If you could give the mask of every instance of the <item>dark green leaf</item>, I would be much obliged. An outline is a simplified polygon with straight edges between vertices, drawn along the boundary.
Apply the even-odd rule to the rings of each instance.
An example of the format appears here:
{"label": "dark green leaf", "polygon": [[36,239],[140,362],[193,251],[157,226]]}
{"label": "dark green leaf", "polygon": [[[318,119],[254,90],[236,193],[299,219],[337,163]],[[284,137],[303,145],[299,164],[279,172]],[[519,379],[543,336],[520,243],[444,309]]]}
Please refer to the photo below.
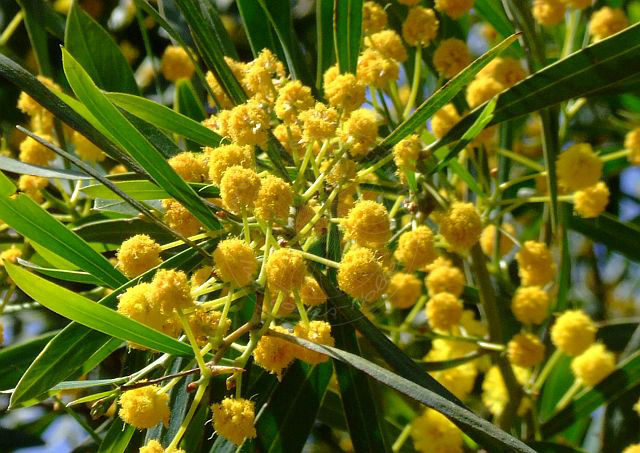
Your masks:
{"label": "dark green leaf", "polygon": [[637,245],[640,234],[640,228],[632,223],[626,222],[624,223],[609,213],[604,213],[593,219],[584,219],[573,215],[569,217],[568,222],[569,228],[582,234],[597,242],[602,243],[612,250],[620,253],[635,261],[640,261],[640,250]]}
{"label": "dark green leaf", "polygon": [[333,9],[334,17],[334,44],[339,68],[341,73],[349,72],[355,74],[358,60],[362,36],[363,0],[334,0],[334,5]]}
{"label": "dark green leaf", "polygon": [[[150,181],[142,180],[115,182],[114,185],[126,193],[130,196],[138,200],[154,200],[170,198],[167,192],[160,188]],[[80,189],[90,197],[115,200],[120,200],[121,198],[115,194],[108,188],[101,184],[94,184]],[[189,184],[201,197],[215,197],[219,195],[219,190],[214,186],[201,183],[191,183]]]}
{"label": "dark green leaf", "polygon": [[175,98],[174,105],[177,112],[199,123],[205,119],[207,115],[202,102],[199,100],[194,88],[190,81],[191,80],[181,79],[175,83]]}
{"label": "dark green leaf", "polygon": [[97,453],[124,453],[129,445],[129,443],[135,432],[135,427],[132,425],[124,423],[120,417],[115,417],[100,446]]}
{"label": "dark green leaf", "polygon": [[49,49],[49,39],[45,27],[45,9],[41,9],[41,0],[17,0],[23,11],[24,20],[34,54],[40,73],[49,77],[53,77]]}
{"label": "dark green leaf", "polygon": [[335,60],[335,48],[333,40],[333,0],[316,0],[316,21],[317,43],[317,60],[316,87],[319,91],[322,87],[323,75],[330,66],[334,64]]}
{"label": "dark green leaf", "polygon": [[22,430],[5,428],[6,427],[0,427],[0,451],[16,451],[24,448],[33,447],[44,445],[44,441],[39,437]]}
{"label": "dark green leaf", "polygon": [[8,157],[0,156],[0,170],[4,170],[9,172],[51,178],[71,180],[88,180],[93,179],[89,176],[76,170],[59,169],[35,166]]}
{"label": "dark green leaf", "polygon": [[264,49],[269,49],[282,60],[285,59],[283,50],[278,41],[274,31],[264,10],[256,0],[237,0],[237,4],[244,26],[244,28],[247,32],[247,36],[253,55],[256,56]]}
{"label": "dark green leaf", "polygon": [[43,275],[56,279],[71,282],[75,282],[89,284],[100,285],[101,282],[90,274],[85,272],[70,270],[63,270],[52,268],[48,268],[42,267],[28,261],[18,259],[18,263],[23,266]]}
{"label": "dark green leaf", "polygon": [[74,229],[74,232],[88,242],[95,242],[111,244],[120,244],[127,239],[136,234],[146,234],[152,237],[157,242],[161,243],[173,241],[174,237],[156,225],[139,218],[128,218],[126,219],[113,219],[101,220],[84,224],[79,227]]}
{"label": "dark green leaf", "polygon": [[21,377],[36,357],[49,341],[55,336],[57,332],[50,332],[31,338],[26,341],[9,345],[0,349],[0,367],[3,371],[0,375],[0,390],[14,389]]}

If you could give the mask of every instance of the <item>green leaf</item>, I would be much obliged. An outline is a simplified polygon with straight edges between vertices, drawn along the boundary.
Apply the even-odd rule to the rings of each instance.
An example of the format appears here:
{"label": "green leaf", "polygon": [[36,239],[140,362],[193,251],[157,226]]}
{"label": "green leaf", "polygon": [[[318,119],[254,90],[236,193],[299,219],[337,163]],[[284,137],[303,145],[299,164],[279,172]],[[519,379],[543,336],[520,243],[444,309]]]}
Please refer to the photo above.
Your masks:
{"label": "green leaf", "polygon": [[256,56],[265,48],[271,50],[279,59],[284,60],[284,53],[271,24],[264,10],[256,0],[237,0],[237,4],[244,27],[247,33],[247,37],[253,55]]}
{"label": "green leaf", "polygon": [[171,196],[179,201],[199,220],[210,229],[217,230],[221,228],[220,223],[212,214],[202,200],[188,185],[183,179],[179,177],[171,167],[151,144],[108,100],[99,90],[87,74],[73,57],[63,49],[63,63],[68,80],[78,97],[92,113],[100,123],[111,130],[122,148],[127,150],[149,173],[159,186],[163,187]]}
{"label": "green leaf", "polygon": [[[152,182],[144,180],[134,180],[132,181],[124,181],[114,183],[117,187],[132,197],[138,200],[154,200],[170,198],[169,194],[165,191],[157,186]],[[108,188],[101,184],[94,184],[81,189],[82,192],[91,197],[112,200],[119,200],[122,199]],[[197,183],[188,183],[201,197],[214,197],[219,196],[219,192],[218,188],[209,184]]]}
{"label": "green leaf", "polygon": [[535,453],[532,449],[519,440],[501,430],[491,423],[444,397],[357,355],[332,347],[321,345],[295,337],[271,331],[269,334],[303,346],[314,351],[322,353],[362,371],[376,380],[420,403],[437,411],[446,416],[470,437],[489,451],[502,451]]}
{"label": "green leaf", "polygon": [[15,186],[4,175],[0,173],[0,184],[4,187],[0,191],[0,218],[6,222],[12,229],[89,273],[109,287],[115,288],[127,282],[127,278],[114,268],[109,261],[90,247],[87,243],[44,210],[28,196],[23,194],[14,196]]}
{"label": "green leaf", "polygon": [[127,449],[132,438],[135,432],[135,427],[132,425],[124,423],[120,417],[115,417],[97,452],[100,453],[124,453]]}
{"label": "green leaf", "polygon": [[15,343],[0,349],[0,367],[3,371],[0,375],[0,390],[5,390],[14,388],[17,384],[24,373],[46,344],[58,333],[54,331],[33,337],[23,342]]}
{"label": "green leaf", "polygon": [[334,5],[333,9],[334,17],[334,27],[333,31],[334,43],[339,68],[341,73],[349,72],[355,74],[358,60],[362,36],[363,0],[334,0]]}
{"label": "green leaf", "polygon": [[90,274],[86,272],[71,270],[63,270],[52,268],[48,268],[42,267],[28,261],[18,259],[19,264],[36,272],[59,280],[89,284],[100,285],[101,282]]}
{"label": "green leaf", "polygon": [[[490,125],[497,124],[565,101],[569,99],[588,96],[603,89],[615,86],[638,74],[640,70],[640,24],[636,24],[609,38],[596,42],[577,52],[542,69],[499,95],[493,119]],[[481,112],[481,105],[466,116],[443,137],[430,145],[430,149],[436,149],[460,138]]]}
{"label": "green leaf", "polygon": [[[424,126],[424,123],[445,105],[451,101],[477,74],[484,67],[517,39],[517,35],[512,35],[497,45],[477,59],[445,84],[430,97],[426,100],[404,121],[389,135],[383,140],[380,146],[384,148],[389,148],[411,134],[417,129]],[[464,132],[473,124],[473,120],[465,127]],[[436,149],[440,147],[431,145],[429,149]]]}
{"label": "green leaf", "polygon": [[256,443],[259,450],[265,452],[286,452],[301,451],[307,439],[316,417],[332,374],[332,367],[330,362],[312,366],[296,361],[290,366],[281,382],[269,400],[256,425],[257,436]]}
{"label": "green leaf", "polygon": [[132,71],[127,61],[122,54],[117,44],[113,39],[112,35],[105,30],[86,13],[82,9],[78,1],[74,1],[68,14],[67,19],[65,38],[65,47],[77,60],[101,89],[112,91],[122,91],[138,95],[139,91]]}
{"label": "green leaf", "polygon": [[163,105],[142,97],[121,93],[106,93],[107,98],[119,107],[137,117],[150,123],[157,127],[179,135],[191,140],[202,145],[216,147],[220,144],[222,137],[200,123]]}
{"label": "green leaf", "polygon": [[507,17],[500,3],[492,0],[476,0],[474,4],[474,8],[480,17],[481,17],[491,24],[498,33],[504,38],[511,36],[515,33],[515,29],[513,25]]}
{"label": "green leaf", "polygon": [[568,427],[578,420],[584,417],[590,417],[592,412],[599,407],[617,398],[629,390],[638,386],[640,379],[640,351],[631,356],[618,366],[616,370],[596,386],[579,395],[568,405],[542,424],[541,428],[544,438],[548,438]]}
{"label": "green leaf", "polygon": [[573,215],[569,217],[568,222],[569,228],[582,234],[595,241],[603,244],[612,250],[622,254],[634,261],[640,261],[640,250],[637,245],[638,237],[640,237],[640,227],[628,222],[624,223],[609,213],[604,213],[593,219],[584,219]]}
{"label": "green leaf", "polygon": [[317,49],[316,87],[319,91],[322,87],[323,76],[327,69],[335,63],[335,47],[333,41],[333,0],[316,0],[316,17]]}
{"label": "green leaf", "polygon": [[0,156],[0,170],[3,170],[14,173],[21,174],[68,180],[91,180],[92,178],[81,172],[73,170],[49,168],[50,167],[41,167],[25,163],[8,157]]}
{"label": "green leaf", "polygon": [[7,271],[17,286],[31,298],[47,308],[66,318],[84,325],[90,328],[122,340],[142,345],[150,349],[181,356],[191,356],[193,352],[189,346],[167,335],[129,318],[112,309],[96,303],[74,292],[54,284],[17,266],[6,263]]}
{"label": "green leaf", "polygon": [[[46,392],[52,387],[71,376],[102,349],[108,345],[113,339],[109,336],[88,328],[78,323],[72,322],[59,332],[47,345],[29,367],[20,380],[12,396],[11,402],[12,406],[29,400]],[[194,249],[187,249],[135,279],[116,289],[109,295],[102,299],[99,303],[109,308],[116,308],[118,301],[118,296],[126,290],[140,282],[151,280],[157,269],[164,268],[179,269],[188,271],[201,262],[201,256]],[[210,242],[202,247],[213,248],[215,242]]]}
{"label": "green leaf", "polygon": [[199,99],[190,80],[184,79],[179,79],[175,84],[175,96],[174,107],[178,113],[192,119],[200,124],[207,116],[206,112],[202,103]]}
{"label": "green leaf", "polygon": [[128,218],[124,219],[114,219],[100,220],[83,224],[83,225],[74,229],[73,231],[88,242],[93,243],[120,244],[134,235],[139,234],[146,234],[153,238],[156,242],[163,243],[173,241],[174,237],[163,229],[154,224],[139,218]]}
{"label": "green leaf", "polygon": [[53,76],[49,50],[49,41],[45,26],[45,9],[41,8],[41,1],[37,0],[17,0],[23,11],[24,21],[38,67],[40,73],[51,78]]}

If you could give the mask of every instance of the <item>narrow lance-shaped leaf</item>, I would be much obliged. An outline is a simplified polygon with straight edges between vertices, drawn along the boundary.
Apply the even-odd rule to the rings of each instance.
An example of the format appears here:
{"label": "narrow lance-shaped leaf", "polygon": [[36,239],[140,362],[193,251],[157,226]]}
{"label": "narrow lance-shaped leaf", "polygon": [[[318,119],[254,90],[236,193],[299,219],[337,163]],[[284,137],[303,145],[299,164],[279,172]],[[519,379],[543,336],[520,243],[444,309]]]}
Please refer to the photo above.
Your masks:
{"label": "narrow lance-shaped leaf", "polygon": [[362,36],[363,0],[334,0],[334,42],[339,68],[341,73],[349,72],[355,74],[356,71]]}

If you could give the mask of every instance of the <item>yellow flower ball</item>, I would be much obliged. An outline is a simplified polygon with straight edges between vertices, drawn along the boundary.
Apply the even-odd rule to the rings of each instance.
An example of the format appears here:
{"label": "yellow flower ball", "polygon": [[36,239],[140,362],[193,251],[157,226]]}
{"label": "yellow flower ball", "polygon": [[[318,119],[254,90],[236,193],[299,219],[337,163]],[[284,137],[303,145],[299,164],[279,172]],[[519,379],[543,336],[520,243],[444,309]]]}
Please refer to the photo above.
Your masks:
{"label": "yellow flower ball", "polygon": [[390,219],[387,209],[381,204],[374,201],[366,200],[357,202],[349,212],[348,217],[341,222],[345,230],[345,240],[354,240],[360,245],[375,248],[380,248],[390,239]]}
{"label": "yellow flower ball", "polygon": [[491,99],[503,91],[505,88],[502,84],[493,78],[487,78],[477,78],[468,85],[466,93],[466,100],[469,105],[469,107],[474,108],[482,104]]}
{"label": "yellow flower ball", "polygon": [[[202,308],[195,308],[197,309],[188,316],[188,320],[190,327],[198,345],[201,347],[205,346],[216,334],[219,323],[220,324],[222,316],[222,312],[215,310],[206,310]],[[231,324],[231,320],[227,317],[224,321],[221,327],[221,334],[225,336]]]}
{"label": "yellow flower ball", "polygon": [[440,292],[431,296],[426,305],[426,313],[428,322],[432,329],[442,331],[448,331],[459,323],[463,312],[463,305],[462,301],[452,294],[445,292]]}
{"label": "yellow flower ball", "polygon": [[[501,415],[509,400],[509,395],[500,370],[497,366],[493,365],[488,371],[485,376],[482,386],[482,401],[492,415],[498,417]],[[527,368],[516,367],[512,367],[517,381],[522,385],[529,380],[530,372]],[[523,416],[529,405],[528,399],[523,399],[518,410],[518,415]]]}
{"label": "yellow flower ball", "polygon": [[244,240],[231,238],[220,242],[214,252],[213,257],[216,269],[216,273],[221,280],[227,283],[230,283],[239,288],[247,285],[253,280],[258,268],[258,263],[254,251]]}
{"label": "yellow flower ball", "polygon": [[179,176],[186,181],[191,182],[202,183],[206,181],[208,176],[209,170],[206,160],[206,154],[198,154],[190,152],[183,152],[169,159],[168,163]]}
{"label": "yellow flower ball", "polygon": [[34,200],[35,202],[40,203],[43,201],[43,196],[41,190],[47,187],[50,181],[47,178],[43,177],[28,175],[21,175],[18,180],[18,187],[20,191],[24,192]]}
{"label": "yellow flower ball", "polygon": [[444,292],[452,294],[456,297],[460,297],[464,290],[464,283],[465,281],[463,273],[457,267],[447,266],[441,266],[432,270],[426,277],[425,282],[427,288],[430,296]]}
{"label": "yellow flower ball", "polygon": [[195,71],[195,68],[184,48],[177,46],[167,46],[163,54],[161,61],[161,71],[163,75],[168,81],[175,82],[180,79],[190,79]]}
{"label": "yellow flower ball", "polygon": [[173,199],[163,199],[162,204],[164,211],[163,219],[167,225],[182,235],[189,237],[198,234],[202,225],[200,221],[185,207],[179,202]]}
{"label": "yellow flower ball", "polygon": [[386,289],[388,284],[388,280],[382,265],[371,250],[363,247],[353,248],[343,255],[338,271],[337,279],[340,289],[352,297],[367,302],[373,302],[380,298]]}
{"label": "yellow flower ball", "polygon": [[159,269],[156,273],[150,285],[148,295],[153,304],[157,304],[162,312],[166,314],[172,314],[174,310],[190,308],[194,305],[194,301],[190,293],[191,289],[191,285],[184,272],[170,269]]}
{"label": "yellow flower ball", "polygon": [[245,438],[256,438],[256,431],[254,426],[255,412],[254,402],[243,398],[231,398],[227,397],[220,402],[211,406],[213,417],[213,426],[218,435],[223,437],[234,444],[239,446],[243,443]]}
{"label": "yellow flower ball", "polygon": [[532,11],[533,16],[537,23],[547,26],[556,25],[564,21],[566,8],[561,0],[534,0]]}
{"label": "yellow flower ball", "polygon": [[139,234],[132,237],[123,242],[117,253],[118,267],[126,276],[132,278],[138,276],[161,263],[162,259],[160,258],[161,248],[156,242],[147,235],[143,234]]}
{"label": "yellow flower ball", "polygon": [[525,325],[536,324],[541,324],[548,318],[549,300],[547,293],[538,286],[519,287],[515,293],[512,300],[511,309],[516,319]]}
{"label": "yellow flower ball", "polygon": [[80,158],[89,162],[103,162],[106,158],[105,153],[98,147],[77,131],[73,131],[71,140],[74,145],[76,153]]}
{"label": "yellow flower ball", "polygon": [[573,373],[582,384],[588,387],[594,387],[614,371],[616,367],[614,354],[606,349],[604,345],[600,343],[595,343],[578,356],[573,359],[571,363],[571,368]]}
{"label": "yellow flower ball", "polygon": [[321,288],[316,279],[310,276],[306,276],[304,280],[303,284],[300,290],[300,296],[303,303],[308,306],[315,306],[324,304],[327,300],[327,296],[323,289]]}
{"label": "yellow flower ball", "polygon": [[449,131],[454,126],[459,122],[461,118],[454,105],[450,103],[438,110],[431,119],[431,126],[434,136],[439,139],[445,136]]}
{"label": "yellow flower ball", "polygon": [[401,38],[394,30],[383,30],[365,38],[365,45],[376,50],[386,58],[394,60],[401,63],[407,61],[408,55]]}
{"label": "yellow flower ball", "polygon": [[454,38],[442,40],[433,55],[433,62],[436,69],[441,76],[448,79],[452,78],[456,75],[463,69],[469,65],[471,61],[471,56],[468,47],[464,41]]}
{"label": "yellow flower ball", "polygon": [[357,79],[366,85],[382,89],[386,88],[388,84],[397,80],[399,76],[399,64],[394,60],[387,58],[375,49],[371,48],[366,48],[359,57],[356,71]]}
{"label": "yellow flower ball", "polygon": [[268,139],[269,121],[269,117],[267,111],[260,103],[253,99],[251,99],[245,103],[234,107],[230,112],[227,122],[228,133],[234,143],[241,145],[248,145],[261,146],[265,145]]}
{"label": "yellow flower ball", "polygon": [[483,228],[480,216],[473,203],[454,202],[449,209],[438,222],[440,233],[449,244],[451,250],[459,252],[465,252],[478,242]]}
{"label": "yellow flower ball", "polygon": [[[296,357],[295,352],[295,345],[288,341],[274,336],[263,335],[258,342],[256,347],[253,352],[253,355],[255,363],[272,374],[276,374],[279,380],[281,380],[283,372]],[[289,330],[280,326],[275,326],[270,329],[280,333],[291,335]]]}
{"label": "yellow flower ball", "polygon": [[[330,346],[334,346],[335,341],[331,334],[331,325],[324,321],[315,320],[308,323],[300,322],[294,326],[294,335],[298,337],[320,345]],[[325,362],[330,358],[322,353],[314,351],[301,347],[295,347],[294,351],[297,357],[305,362],[313,365]]]}
{"label": "yellow flower ball", "polygon": [[305,150],[302,141],[302,128],[297,124],[289,124],[281,123],[273,129],[273,134],[287,152],[294,156],[301,158],[304,154]]}
{"label": "yellow flower ball", "polygon": [[272,222],[286,222],[289,215],[289,209],[293,202],[293,193],[290,185],[280,178],[269,174],[268,176],[262,179],[255,203],[255,216],[260,220]]}
{"label": "yellow flower ball", "polygon": [[7,262],[15,264],[18,258],[22,257],[22,250],[14,245],[11,246],[11,247],[5,250],[0,253],[0,266],[3,266]]}
{"label": "yellow flower ball", "polygon": [[367,35],[381,31],[387,26],[387,15],[384,9],[374,1],[365,1],[363,7],[362,31],[364,35]]}
{"label": "yellow flower ball", "polygon": [[402,264],[407,272],[412,272],[417,269],[420,269],[431,263],[438,257],[435,249],[433,233],[427,226],[418,226],[415,230],[406,232],[401,234],[398,242],[398,246],[394,253],[395,258]]}
{"label": "yellow flower ball", "polygon": [[435,0],[435,9],[446,14],[450,17],[454,19],[458,19],[468,12],[472,8],[474,4],[474,0]]}
{"label": "yellow flower ball", "polygon": [[530,240],[525,242],[519,252],[515,255],[518,266],[518,271],[523,286],[543,286],[553,280],[555,276],[556,267],[550,251],[544,243]]}
{"label": "yellow flower ball", "polygon": [[169,395],[165,393],[160,393],[160,387],[156,385],[149,385],[126,391],[120,396],[119,401],[120,408],[119,413],[120,418],[125,422],[139,429],[145,429],[150,428],[161,422],[168,427],[170,412],[168,404],[169,400]]}
{"label": "yellow flower ball", "polygon": [[602,161],[595,153],[590,145],[586,143],[580,143],[570,147],[559,155],[556,166],[558,181],[559,185],[563,188],[570,191],[579,190],[595,185],[600,179],[602,175]]}
{"label": "yellow flower ball", "polygon": [[[25,92],[21,92],[19,96],[17,105],[18,109],[32,117],[50,114],[46,109],[39,104]],[[62,91],[61,87],[49,78],[41,75],[36,76],[37,80],[50,90],[59,92]]]}
{"label": "yellow flower ball", "polygon": [[342,158],[329,169],[329,165],[333,162],[327,160],[323,161],[320,166],[320,171],[326,174],[325,180],[331,185],[336,186],[346,182],[350,182],[354,180],[357,172],[356,169],[357,163],[350,159]]}
{"label": "yellow flower ball", "polygon": [[[303,228],[315,217],[319,209],[317,202],[312,199],[309,202],[299,208],[295,220],[294,227],[296,232],[300,233]],[[326,218],[322,217],[315,223],[313,229],[318,234],[325,234],[326,232],[328,223]]]}
{"label": "yellow flower ball", "polygon": [[414,306],[421,295],[422,291],[422,285],[419,279],[412,274],[398,272],[391,277],[386,292],[389,301],[392,306],[399,309],[404,309]]}
{"label": "yellow flower ball", "polygon": [[440,371],[435,371],[431,373],[434,378],[448,390],[461,400],[464,401],[468,398],[473,389],[477,375],[477,368],[473,362],[467,362],[452,368]]}
{"label": "yellow flower ball", "polygon": [[156,440],[151,440],[147,445],[140,448],[139,453],[185,453],[185,451],[181,449],[177,449],[173,447],[168,448],[165,450],[160,443]]}
{"label": "yellow flower ball", "polygon": [[519,333],[512,338],[507,345],[507,353],[509,361],[516,366],[527,368],[537,365],[543,361],[544,357],[545,347],[536,336],[530,333]]}
{"label": "yellow flower ball", "polygon": [[640,443],[636,444],[633,444],[628,446],[624,449],[622,453],[640,453]]}
{"label": "yellow flower ball", "polygon": [[527,72],[523,67],[519,60],[509,57],[497,57],[488,64],[477,74],[476,79],[491,78],[495,80],[505,88],[512,86],[527,77]]}
{"label": "yellow flower ball", "polygon": [[628,27],[629,23],[627,18],[623,10],[619,8],[612,8],[605,6],[594,12],[591,16],[588,26],[589,34],[592,35],[595,41],[599,41],[617,33]]}
{"label": "yellow flower ball", "polygon": [[306,266],[301,253],[295,249],[287,248],[281,248],[271,253],[267,261],[266,268],[267,279],[270,287],[282,292],[287,293],[300,290],[305,280]]}
{"label": "yellow flower ball", "polygon": [[597,329],[592,320],[582,310],[569,310],[561,314],[556,320],[551,330],[551,339],[554,346],[569,356],[576,356],[581,354],[592,345],[595,340]]}
{"label": "yellow flower ball", "polygon": [[[43,145],[38,142],[34,139],[30,137],[26,137],[21,143],[19,147],[20,152],[19,156],[19,160],[28,164],[40,166],[47,166],[51,160],[55,158],[56,154]],[[46,134],[39,134],[41,138],[49,142],[52,142],[52,137]]]}
{"label": "yellow flower ball", "polygon": [[432,409],[427,408],[421,415],[415,418],[411,424],[411,436],[413,440],[413,445],[416,451],[423,453],[432,453],[436,452],[449,453],[463,453],[463,438],[462,433],[456,425],[443,415]]}
{"label": "yellow flower ball", "polygon": [[342,142],[346,144],[349,154],[353,157],[363,157],[367,155],[371,149],[375,146],[378,133],[378,128],[376,116],[371,110],[360,109],[352,112],[342,126],[338,134]]}
{"label": "yellow flower ball", "polygon": [[[492,257],[495,251],[496,237],[496,226],[491,224],[484,228],[480,238],[480,244],[483,251],[487,256]],[[511,238],[505,234],[500,234],[499,249],[500,255],[503,256],[509,253],[515,245]],[[510,224],[506,223],[501,225],[501,228],[511,235],[515,235],[515,228]]]}
{"label": "yellow flower ball", "polygon": [[394,161],[397,167],[404,169],[415,170],[416,166],[422,147],[422,143],[420,139],[417,135],[413,134],[394,145],[393,150]]}
{"label": "yellow flower ball", "polygon": [[337,129],[339,116],[336,109],[332,107],[327,107],[324,103],[317,102],[313,108],[302,112],[299,116],[299,120],[303,126],[303,131],[302,136],[304,141],[308,143],[317,140],[323,140],[333,138]]}
{"label": "yellow flower ball", "polygon": [[253,152],[250,146],[241,146],[234,144],[220,146],[216,148],[205,148],[204,153],[208,154],[209,170],[209,177],[215,185],[219,185],[226,170],[234,166],[240,166],[244,168],[249,168],[252,166]]}
{"label": "yellow flower ball", "polygon": [[411,46],[428,46],[433,39],[437,36],[439,26],[439,22],[433,9],[416,6],[411,8],[405,20],[402,25],[402,34],[406,43]]}
{"label": "yellow flower ball", "polygon": [[236,213],[241,213],[245,210],[252,210],[260,188],[261,180],[254,170],[238,166],[232,166],[226,170],[221,180],[220,187],[220,192],[221,198],[226,208]]}
{"label": "yellow flower ball", "polygon": [[338,75],[332,80],[324,85],[324,94],[330,105],[346,112],[350,112],[361,107],[365,100],[365,86],[352,74],[348,73]]}
{"label": "yellow flower ball", "polygon": [[609,201],[609,190],[607,186],[604,182],[598,182],[596,185],[574,192],[574,208],[577,214],[584,218],[593,218],[599,216],[605,209]]}
{"label": "yellow flower ball", "polygon": [[304,111],[313,108],[315,103],[313,96],[311,94],[311,89],[305,86],[299,81],[295,80],[288,83],[281,88],[278,93],[275,104],[274,109],[276,116],[287,123],[291,123],[295,122],[299,114]]}
{"label": "yellow flower ball", "polygon": [[[231,109],[234,105],[233,103],[224,90],[213,73],[211,71],[207,71],[205,78],[208,85],[215,96],[216,104],[221,109]],[[230,60],[232,60],[225,56],[225,61],[229,64]],[[214,99],[209,99],[210,103],[214,105]],[[233,65],[230,66],[235,75]],[[243,77],[237,77],[239,80]]]}
{"label": "yellow flower ball", "polygon": [[628,159],[631,165],[640,165],[640,126],[628,132],[625,136],[624,145],[625,149],[629,150]]}

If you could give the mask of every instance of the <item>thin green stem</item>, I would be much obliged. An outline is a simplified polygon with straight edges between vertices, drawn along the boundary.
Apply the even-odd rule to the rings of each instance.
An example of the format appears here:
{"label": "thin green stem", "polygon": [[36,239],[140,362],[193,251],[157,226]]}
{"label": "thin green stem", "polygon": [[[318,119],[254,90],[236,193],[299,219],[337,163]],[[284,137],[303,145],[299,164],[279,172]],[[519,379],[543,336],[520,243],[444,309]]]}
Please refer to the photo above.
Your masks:
{"label": "thin green stem", "polygon": [[422,57],[422,47],[418,45],[415,51],[415,56],[414,71],[411,89],[407,103],[407,104],[403,113],[403,118],[407,118],[411,112],[415,104],[416,100],[421,77]]}
{"label": "thin green stem", "polygon": [[319,256],[314,254],[302,251],[298,252],[301,253],[303,257],[310,260],[326,266],[336,268],[336,270],[339,266],[339,263]]}
{"label": "thin green stem", "polygon": [[407,424],[403,429],[395,441],[392,446],[392,452],[396,453],[400,451],[411,433],[411,424]]}
{"label": "thin green stem", "polygon": [[4,46],[8,41],[22,21],[23,17],[23,11],[21,10],[16,14],[11,21],[3,31],[0,37],[0,46]]}
{"label": "thin green stem", "polygon": [[197,344],[197,341],[189,323],[182,310],[183,309],[177,308],[176,312],[182,324],[184,330],[190,343],[194,353],[196,360],[201,371],[202,376],[208,375],[209,371],[206,365],[203,357]]}
{"label": "thin green stem", "polygon": [[188,412],[171,442],[167,448],[168,452],[173,449],[177,449],[177,447],[193,417],[201,401],[205,391],[208,385],[209,378],[207,377],[202,378]]}

